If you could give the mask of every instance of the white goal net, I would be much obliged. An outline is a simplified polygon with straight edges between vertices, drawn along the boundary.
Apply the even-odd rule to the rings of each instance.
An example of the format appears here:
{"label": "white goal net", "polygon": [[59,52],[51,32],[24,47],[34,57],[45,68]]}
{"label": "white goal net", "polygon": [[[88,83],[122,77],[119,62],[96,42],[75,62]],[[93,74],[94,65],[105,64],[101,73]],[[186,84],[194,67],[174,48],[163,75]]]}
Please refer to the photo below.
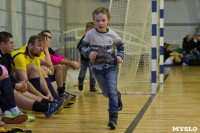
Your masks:
{"label": "white goal net", "polygon": [[[124,63],[119,67],[118,76],[118,88],[121,92],[132,93],[139,93],[150,94],[151,90],[151,17],[152,11],[151,0],[112,0],[110,4],[111,20],[110,28],[119,34],[123,40],[125,48],[125,52]],[[159,73],[159,67],[157,62],[157,76]],[[159,50],[159,46],[157,46],[157,50]],[[158,57],[159,53],[157,51],[157,57]]]}

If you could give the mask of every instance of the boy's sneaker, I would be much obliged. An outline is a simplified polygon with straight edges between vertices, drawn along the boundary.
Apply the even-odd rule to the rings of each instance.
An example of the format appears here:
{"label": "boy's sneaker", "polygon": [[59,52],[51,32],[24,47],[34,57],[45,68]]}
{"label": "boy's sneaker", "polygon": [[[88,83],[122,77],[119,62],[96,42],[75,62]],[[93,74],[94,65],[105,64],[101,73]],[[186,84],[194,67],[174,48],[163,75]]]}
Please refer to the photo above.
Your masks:
{"label": "boy's sneaker", "polygon": [[15,115],[11,114],[7,115],[6,115],[2,117],[1,121],[2,121],[6,124],[17,124],[25,122],[28,118],[28,116],[24,114]]}
{"label": "boy's sneaker", "polygon": [[83,89],[83,83],[82,85],[78,85],[79,92],[80,91],[84,90]]}
{"label": "boy's sneaker", "polygon": [[97,92],[97,89],[96,91],[95,85],[90,84],[90,92]]}
{"label": "boy's sneaker", "polygon": [[108,125],[112,131],[113,130],[116,129],[117,125],[113,122],[111,120],[108,124]]}
{"label": "boy's sneaker", "polygon": [[118,113],[111,113],[110,111],[109,116],[109,121],[108,126],[109,126],[111,130],[116,129],[117,125]]}
{"label": "boy's sneaker", "polygon": [[44,113],[46,117],[49,117],[53,115],[60,106],[60,104],[59,106],[57,102],[54,103],[48,103],[49,106],[48,111]]}
{"label": "boy's sneaker", "polygon": [[118,96],[118,108],[120,112],[123,108],[123,104],[121,98],[121,94],[118,90],[117,92]]}

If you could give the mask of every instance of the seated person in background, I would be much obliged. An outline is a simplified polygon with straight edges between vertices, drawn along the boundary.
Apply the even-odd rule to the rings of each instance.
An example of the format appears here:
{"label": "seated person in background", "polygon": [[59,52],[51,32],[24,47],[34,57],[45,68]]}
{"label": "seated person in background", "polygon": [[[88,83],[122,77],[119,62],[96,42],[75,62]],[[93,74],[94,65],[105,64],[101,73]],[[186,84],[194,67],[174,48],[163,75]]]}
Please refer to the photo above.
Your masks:
{"label": "seated person in background", "polygon": [[184,37],[182,45],[183,51],[183,55],[185,59],[186,54],[189,54],[187,53],[191,54],[193,49],[194,49],[194,53],[195,51],[194,47],[195,49],[195,44],[194,40],[190,35],[186,35],[186,37]]}
{"label": "seated person in background", "polygon": [[[172,47],[172,45],[170,44],[166,44],[166,49],[164,49],[164,65],[173,65],[178,64],[176,63],[181,63],[183,56],[182,54],[175,52],[171,51]],[[175,64],[174,63],[175,61]]]}
{"label": "seated person in background", "polygon": [[[95,85],[96,81],[94,75],[92,71],[91,64],[89,58],[84,57],[81,53],[81,52],[80,50],[81,62],[81,68],[78,79],[79,80],[78,85],[79,90],[81,91],[83,90],[83,86],[84,80],[87,70],[87,68],[89,68],[90,78],[90,91],[93,92],[97,92],[96,88],[95,90]],[[94,24],[93,22],[90,22],[86,23],[86,28],[85,30],[87,34],[87,30],[88,31],[92,29],[95,28]],[[82,43],[82,41],[85,36],[85,34],[81,39],[77,46],[77,49],[79,49],[79,48]]]}
{"label": "seated person in background", "polygon": [[164,43],[164,49],[166,49],[167,43]]}
{"label": "seated person in background", "polygon": [[[49,47],[49,51],[52,63],[53,63],[55,73],[54,76],[55,76],[54,78],[57,84],[58,88],[57,90],[60,97],[66,96],[64,95],[69,95],[69,94],[69,93],[65,91],[65,83],[67,75],[68,66],[72,67],[74,69],[78,69],[80,68],[80,64],[79,63],[75,61],[71,61],[64,57],[58,54]],[[41,32],[41,34],[45,34],[46,35],[49,42],[51,43],[51,32],[49,30],[45,30]],[[70,94],[72,97],[72,101],[73,100],[77,97],[73,94]]]}
{"label": "seated person in background", "polygon": [[196,42],[197,50],[200,51],[200,35],[197,35],[196,37],[196,41],[198,42]]}

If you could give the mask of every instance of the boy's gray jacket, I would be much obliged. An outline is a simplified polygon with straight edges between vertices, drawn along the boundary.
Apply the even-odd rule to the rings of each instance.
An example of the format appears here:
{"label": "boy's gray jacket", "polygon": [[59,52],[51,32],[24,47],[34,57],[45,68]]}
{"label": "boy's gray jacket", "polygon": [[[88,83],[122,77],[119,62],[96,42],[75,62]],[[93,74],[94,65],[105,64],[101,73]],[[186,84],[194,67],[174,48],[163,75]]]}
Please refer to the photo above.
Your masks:
{"label": "boy's gray jacket", "polygon": [[117,52],[117,56],[120,56],[123,60],[124,54],[124,45],[122,42],[121,38],[113,31],[109,29],[107,29],[107,32],[99,32],[95,29],[92,30],[88,31],[85,37],[82,42],[81,47],[79,47],[79,49],[83,55],[87,58],[89,57],[89,55],[92,51],[96,51],[98,54],[96,58],[92,63],[92,68],[97,70],[101,70],[105,68],[110,68],[108,67],[116,66],[117,64],[116,56],[114,50],[113,50],[116,45]]}

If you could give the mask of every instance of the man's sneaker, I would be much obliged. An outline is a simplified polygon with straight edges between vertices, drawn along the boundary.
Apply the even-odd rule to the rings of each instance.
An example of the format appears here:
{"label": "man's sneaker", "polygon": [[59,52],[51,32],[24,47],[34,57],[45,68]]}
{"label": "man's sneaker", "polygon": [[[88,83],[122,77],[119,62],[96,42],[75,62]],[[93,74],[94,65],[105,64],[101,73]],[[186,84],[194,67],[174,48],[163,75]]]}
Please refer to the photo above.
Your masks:
{"label": "man's sneaker", "polygon": [[48,107],[48,111],[44,113],[46,117],[49,117],[53,115],[60,106],[55,102],[56,103],[48,103],[49,109]]}
{"label": "man's sneaker", "polygon": [[28,118],[28,116],[24,114],[15,115],[11,114],[7,115],[6,115],[2,117],[1,121],[2,121],[6,124],[17,124],[25,122]]}
{"label": "man's sneaker", "polygon": [[72,94],[69,93],[65,91],[63,94],[59,94],[59,96],[65,98],[66,100],[66,97],[71,96],[70,100],[73,101],[75,101],[76,97],[76,95]]}
{"label": "man's sneaker", "polygon": [[83,89],[83,83],[82,85],[78,85],[79,92],[80,91],[84,90]]}
{"label": "man's sneaker", "polygon": [[1,127],[0,128],[0,132],[2,133],[6,132],[5,133],[7,132],[7,128]]}
{"label": "man's sneaker", "polygon": [[121,94],[118,90],[117,92],[118,96],[118,108],[120,112],[123,108],[123,104],[121,98]]}
{"label": "man's sneaker", "polygon": [[63,94],[59,94],[59,96],[63,98],[65,101],[64,102],[64,106],[66,106],[70,101],[72,97],[69,93],[65,91]]}
{"label": "man's sneaker", "polygon": [[74,94],[69,94],[73,97],[71,97],[71,101],[75,101],[76,99],[76,95]]}
{"label": "man's sneaker", "polygon": [[22,130],[24,129],[17,127],[12,128],[8,129],[4,132],[9,133],[32,133],[32,131],[30,130]]}
{"label": "man's sneaker", "polygon": [[71,106],[71,105],[75,104],[73,102],[69,102],[64,108],[70,108]]}
{"label": "man's sneaker", "polygon": [[5,123],[1,121],[0,122],[0,126],[3,126]]}
{"label": "man's sneaker", "polygon": [[60,100],[55,102],[59,105],[57,106],[61,106],[56,110],[55,114],[59,113],[65,106],[65,100],[63,99]]}
{"label": "man's sneaker", "polygon": [[[36,118],[33,116],[27,115],[28,117],[29,118],[25,121],[28,122],[33,122]],[[23,115],[25,113],[20,112],[20,115]]]}

